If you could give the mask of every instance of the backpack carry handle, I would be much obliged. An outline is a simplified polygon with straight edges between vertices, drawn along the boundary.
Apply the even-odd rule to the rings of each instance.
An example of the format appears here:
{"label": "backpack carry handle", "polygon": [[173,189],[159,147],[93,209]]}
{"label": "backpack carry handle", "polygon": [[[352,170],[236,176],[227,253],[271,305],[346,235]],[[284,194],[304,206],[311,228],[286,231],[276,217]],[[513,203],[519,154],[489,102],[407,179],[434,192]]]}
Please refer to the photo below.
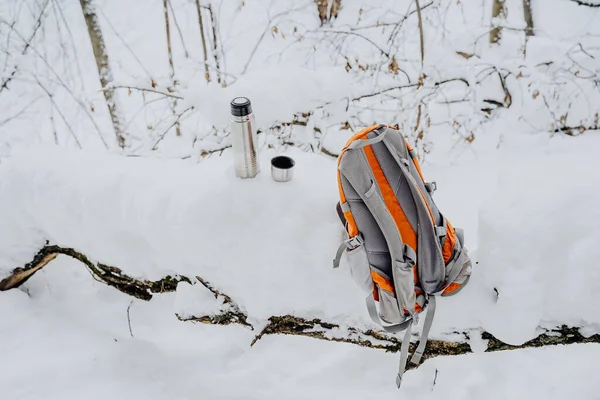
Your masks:
{"label": "backpack carry handle", "polygon": [[356,140],[351,143],[348,147],[348,149],[359,149],[382,141],[389,130],[385,125],[381,125],[381,126],[372,131],[373,132],[377,131],[383,127],[386,130],[384,130],[375,137],[373,138],[362,140]]}

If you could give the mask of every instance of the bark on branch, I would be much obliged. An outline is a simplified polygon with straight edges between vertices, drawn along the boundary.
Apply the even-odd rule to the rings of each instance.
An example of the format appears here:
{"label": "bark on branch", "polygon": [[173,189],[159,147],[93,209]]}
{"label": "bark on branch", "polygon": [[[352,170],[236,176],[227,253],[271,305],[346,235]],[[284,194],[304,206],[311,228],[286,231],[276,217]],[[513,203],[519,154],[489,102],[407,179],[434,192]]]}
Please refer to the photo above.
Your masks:
{"label": "bark on branch", "polygon": [[[349,343],[371,348],[380,349],[390,352],[400,352],[402,340],[383,332],[371,330],[362,330],[352,327],[346,327],[316,319],[308,320],[290,315],[270,317],[268,325],[254,338],[251,347],[264,336],[275,334],[306,336],[322,340]],[[600,333],[589,337],[584,337],[577,327],[569,327],[564,325],[559,328],[547,332],[519,346],[508,345],[487,332],[461,332],[467,340],[472,333],[481,334],[481,338],[488,341],[486,352],[491,352],[543,347],[545,346],[581,343],[600,343]],[[472,353],[470,345],[465,342],[450,342],[438,340],[428,340],[422,360],[443,356],[448,356]],[[410,349],[411,353],[415,350],[417,343],[411,343]],[[417,368],[417,365],[409,364],[407,370]]]}
{"label": "bark on branch", "polygon": [[[20,286],[59,255],[66,255],[82,262],[95,279],[131,296],[144,300],[150,300],[154,294],[175,291],[180,282],[192,283],[189,278],[181,275],[165,277],[157,281],[140,280],[127,275],[119,268],[100,263],[94,263],[85,255],[75,249],[49,245],[44,247],[34,256],[32,261],[24,266],[14,269],[9,276],[0,281],[0,291],[8,290]],[[310,320],[290,315],[269,317],[268,323],[249,345],[253,346],[266,335],[293,335],[309,337],[321,340],[349,343],[365,347],[384,350],[390,352],[400,352],[401,340],[382,331],[344,326],[315,318]],[[476,330],[455,333],[462,334],[465,338],[465,342],[451,342],[439,340],[428,340],[423,360],[441,356],[448,356],[472,353],[470,345],[466,341],[475,333],[488,342],[486,352],[502,351],[579,343],[600,343],[600,334],[585,337],[579,332],[579,328],[564,325],[558,328],[548,331],[521,345],[515,346],[504,343],[489,333]],[[198,322],[208,324],[224,325],[237,324],[254,329],[247,321],[247,316],[230,296],[221,292],[201,277],[195,278],[225,305],[220,314],[213,315],[185,317],[177,316],[181,321]],[[411,351],[415,350],[416,343],[411,343]],[[414,365],[409,365],[407,369],[418,368]]]}
{"label": "bark on branch", "polygon": [[600,8],[600,3],[591,3],[579,0],[570,0],[573,2],[577,4],[577,5],[594,8]]}
{"label": "bark on branch", "polygon": [[157,281],[140,280],[127,275],[119,268],[100,263],[94,263],[85,255],[75,249],[62,247],[53,245],[43,247],[34,257],[33,260],[24,266],[14,269],[9,276],[0,281],[0,291],[12,289],[20,286],[59,255],[66,255],[83,263],[94,278],[99,281],[115,288],[124,293],[143,300],[150,300],[153,294],[175,291],[178,283],[182,281],[191,283],[190,279],[184,276],[167,276]]}

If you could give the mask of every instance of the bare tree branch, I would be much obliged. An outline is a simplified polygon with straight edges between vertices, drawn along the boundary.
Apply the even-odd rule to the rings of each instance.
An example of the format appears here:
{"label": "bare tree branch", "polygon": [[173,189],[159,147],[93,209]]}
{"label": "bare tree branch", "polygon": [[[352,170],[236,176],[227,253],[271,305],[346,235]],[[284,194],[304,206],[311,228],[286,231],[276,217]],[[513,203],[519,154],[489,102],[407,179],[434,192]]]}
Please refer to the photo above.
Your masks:
{"label": "bare tree branch", "polygon": [[158,140],[157,140],[152,148],[152,150],[156,150],[159,143],[164,139],[166,135],[172,127],[178,125],[181,118],[184,114],[193,109],[194,109],[194,106],[191,106],[186,109],[180,113],[176,115],[176,119],[175,120],[160,136]]}
{"label": "bare tree branch", "polygon": [[38,84],[41,89],[46,93],[54,107],[57,111],[61,117],[61,118],[67,127],[73,138],[74,138],[75,142],[80,149],[82,149],[81,143],[79,141],[76,135],[71,126],[62,112],[56,103],[53,97],[53,96],[47,89],[39,80],[38,78],[34,76],[34,77]]}
{"label": "bare tree branch", "polygon": [[596,8],[600,8],[600,3],[591,3],[579,0],[570,0],[578,5],[587,7]]}
{"label": "bare tree branch", "polygon": [[170,93],[166,93],[158,90],[147,88],[142,88],[130,86],[118,85],[120,86],[112,86],[111,89],[124,89],[140,91],[144,92],[148,92],[162,95],[162,96],[183,100],[183,97],[178,96]]}
{"label": "bare tree branch", "polygon": [[[46,0],[40,12],[35,24],[33,32],[27,40],[24,39],[25,45],[21,53],[22,56],[26,54],[28,49],[30,48],[32,42],[42,23],[42,19],[50,0]],[[17,73],[18,67],[15,65],[10,75],[4,80],[0,86],[0,93],[9,86],[8,85]],[[14,24],[9,24],[5,20],[0,21],[3,22],[11,28],[11,32],[15,30],[14,28]]]}
{"label": "bare tree branch", "polygon": [[177,29],[184,51],[185,58],[189,58],[189,53],[185,44],[184,37],[181,30],[177,20],[176,15],[171,2],[172,1],[168,0],[168,4],[170,11],[171,9],[171,14],[173,18],[173,21]]}

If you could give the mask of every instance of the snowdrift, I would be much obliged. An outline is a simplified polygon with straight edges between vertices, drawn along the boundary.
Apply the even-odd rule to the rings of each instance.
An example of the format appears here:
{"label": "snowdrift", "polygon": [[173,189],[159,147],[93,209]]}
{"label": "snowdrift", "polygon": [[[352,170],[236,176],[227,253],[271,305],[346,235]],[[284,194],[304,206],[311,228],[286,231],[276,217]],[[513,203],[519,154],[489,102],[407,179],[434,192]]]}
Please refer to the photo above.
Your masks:
{"label": "snowdrift", "polygon": [[[298,160],[294,181],[282,184],[271,181],[267,167],[271,151],[262,152],[263,172],[254,180],[235,179],[228,153],[199,163],[122,157],[103,154],[52,149],[27,151],[0,165],[0,278],[26,263],[45,242],[78,249],[96,261],[118,266],[130,276],[155,280],[171,274],[202,277],[233,298],[248,315],[252,324],[262,325],[270,316],[290,314],[306,318],[319,318],[348,326],[374,327],[365,310],[362,295],[344,269],[335,272],[331,267],[331,258],[343,234],[334,209],[338,194],[334,159],[298,151],[289,153]],[[495,189],[483,194],[475,184],[463,198],[451,190],[463,177],[458,168],[454,174],[440,174],[444,191],[440,206],[454,223],[453,209],[476,215],[475,203],[481,202],[479,233],[466,223],[467,243],[477,262],[470,284],[461,295],[440,302],[440,310],[433,326],[433,337],[454,332],[488,330],[504,342],[518,345],[539,335],[541,326],[549,328],[563,324],[585,327],[589,332],[598,332],[600,315],[594,310],[600,299],[593,289],[600,284],[600,273],[592,267],[599,253],[594,244],[600,239],[593,183],[600,162],[591,157],[580,160],[569,151],[551,155],[535,152],[531,160],[498,160],[485,166]],[[193,303],[194,293],[187,291],[186,298]],[[425,171],[427,176],[435,175],[435,168]],[[454,203],[448,208],[449,192]],[[489,198],[480,201],[473,194]]]}

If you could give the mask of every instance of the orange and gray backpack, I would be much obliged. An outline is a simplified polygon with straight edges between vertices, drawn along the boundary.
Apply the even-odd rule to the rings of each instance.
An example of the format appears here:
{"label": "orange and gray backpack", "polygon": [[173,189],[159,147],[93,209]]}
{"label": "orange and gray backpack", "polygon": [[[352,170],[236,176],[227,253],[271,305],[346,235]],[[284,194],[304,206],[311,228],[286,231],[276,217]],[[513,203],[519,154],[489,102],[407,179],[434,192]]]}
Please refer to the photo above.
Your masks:
{"label": "orange and gray backpack", "polygon": [[336,208],[349,237],[340,245],[334,261],[334,269],[339,266],[341,258],[345,254],[352,278],[368,294],[366,300],[369,316],[387,332],[405,332],[401,348],[400,365],[396,381],[399,388],[407,364],[412,325],[417,322],[420,313],[427,308],[420,341],[410,360],[414,364],[420,364],[434,315],[437,296],[449,296],[458,293],[468,282],[471,272],[471,263],[464,242],[462,230],[453,227],[436,206],[432,199],[436,184],[425,182],[415,152],[399,132],[385,125],[374,125],[355,134],[346,144],[338,159],[338,177],[340,200]]}

